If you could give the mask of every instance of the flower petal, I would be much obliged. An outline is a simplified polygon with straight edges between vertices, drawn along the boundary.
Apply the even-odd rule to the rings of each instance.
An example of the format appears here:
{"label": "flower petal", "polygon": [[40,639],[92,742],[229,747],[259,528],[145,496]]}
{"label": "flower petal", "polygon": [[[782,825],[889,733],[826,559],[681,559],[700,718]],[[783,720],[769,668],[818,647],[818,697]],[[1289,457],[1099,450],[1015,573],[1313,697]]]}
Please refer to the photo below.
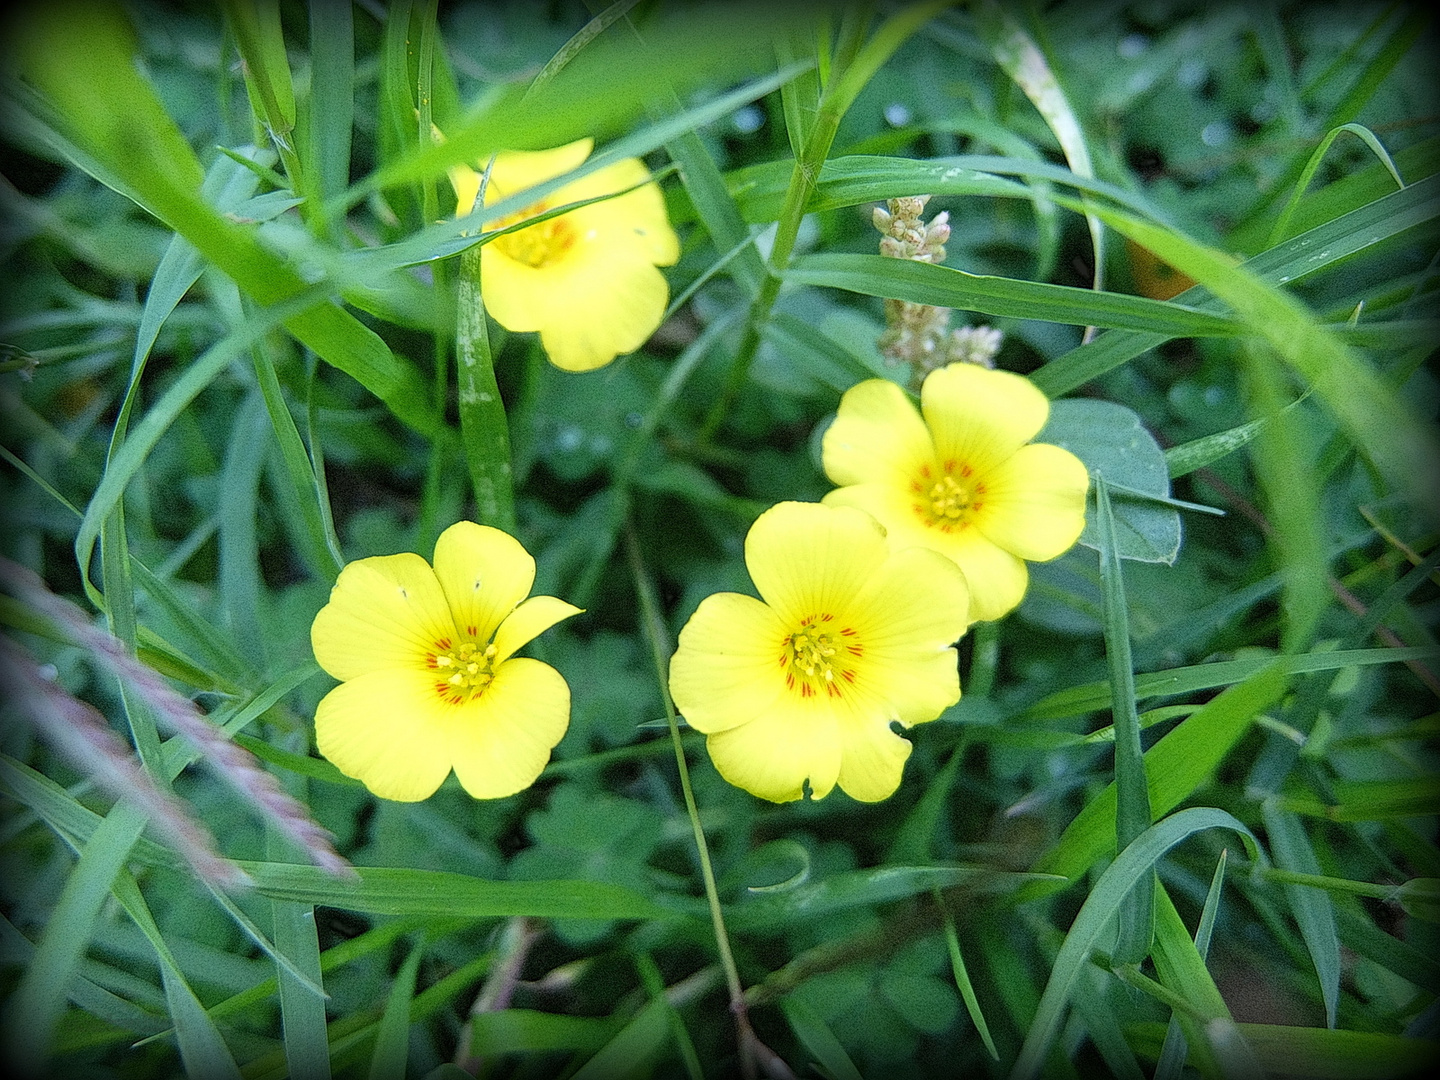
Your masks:
{"label": "flower petal", "polygon": [[968,625],[969,596],[964,576],[952,561],[931,549],[911,548],[894,553],[872,578],[850,609],[857,636],[865,651],[856,669],[857,689],[882,701],[904,725],[930,721],[960,698],[956,650],[951,647]]}
{"label": "flower petal", "polygon": [[580,236],[560,259],[536,267],[509,257],[493,242],[482,249],[482,294],[487,310],[500,324],[513,331],[541,331],[542,342],[553,364],[565,370],[585,371],[606,365],[616,356],[633,352],[646,342],[658,326],[668,299],[668,283],[646,255],[635,246],[605,250],[596,238]]}
{"label": "flower petal", "polygon": [[520,658],[499,665],[494,680],[481,695],[456,708],[450,727],[449,749],[457,776],[464,789],[474,798],[497,798],[511,795],[533,784],[547,763],[552,749],[561,740],[569,724],[570,694],[567,683],[554,668],[535,660]]}
{"label": "flower petal", "polygon": [[745,549],[746,565],[759,592],[785,626],[794,629],[805,616],[844,611],[888,555],[884,529],[872,516],[850,507],[782,501],[759,516],[746,536]]}
{"label": "flower petal", "polygon": [[839,735],[843,748],[838,780],[840,786],[850,797],[863,802],[875,802],[887,798],[897,790],[901,781],[904,765],[912,750],[912,743],[891,731],[885,717],[847,711],[839,721]]}
{"label": "flower petal", "polygon": [[954,561],[964,573],[970,594],[969,618],[973,621],[995,620],[1014,609],[1023,598],[1028,584],[1028,571],[1024,560],[997,546],[976,529],[972,528],[946,538],[946,547],[940,551]]}
{"label": "flower petal", "polygon": [[511,151],[496,155],[486,193],[486,206],[490,205],[577,168],[587,159],[593,148],[593,139],[586,137],[560,147],[537,151]]}
{"label": "flower petal", "polygon": [[583,235],[593,230],[602,234],[607,245],[623,244],[633,246],[655,265],[672,266],[679,258],[679,240],[666,215],[663,196],[657,183],[644,184],[651,176],[640,159],[628,158],[598,170],[560,189],[549,198],[557,205],[592,198],[643,185],[614,198],[573,211],[567,217]]}
{"label": "flower petal", "polygon": [[659,327],[669,298],[668,282],[649,260],[614,251],[604,269],[552,278],[549,285],[554,317],[540,328],[542,345],[552,363],[563,370],[575,372],[594,370],[609,363],[617,356],[630,354],[644,345]]}
{"label": "flower petal", "polygon": [[808,778],[814,799],[822,798],[833,789],[841,769],[841,742],[834,708],[813,699],[805,702],[787,695],[776,699],[764,714],[744,724],[707,736],[707,749],[717,769],[726,781],[772,803],[801,799],[805,782]]}
{"label": "flower petal", "polygon": [[966,464],[981,475],[1005,460],[1040,431],[1049,416],[1049,400],[1028,379],[1016,374],[959,362],[930,373],[922,387],[922,409],[934,441],[938,462]]}
{"label": "flower petal", "polygon": [[498,652],[491,664],[503,664],[521,647],[558,622],[582,613],[582,609],[557,598],[548,596],[537,596],[524,601],[502,622],[494,636],[494,643]]}
{"label": "flower petal", "polygon": [[446,529],[436,542],[434,577],[438,578],[459,633],[477,642],[488,643],[502,622],[528,594],[534,580],[535,561],[517,540],[501,530],[462,520]]}
{"label": "flower petal", "polygon": [[1083,530],[1089,477],[1085,466],[1073,453],[1054,445],[1039,443],[1025,446],[986,475],[987,499],[975,519],[976,527],[993,542],[1023,559],[1043,562],[1058,556],[1073,546]]}
{"label": "flower petal", "polygon": [[836,417],[822,439],[822,462],[827,476],[837,485],[851,485],[871,480],[901,485],[924,463],[934,458],[934,447],[924,422],[899,385],[882,379],[870,379],[852,386],[842,397]]}
{"label": "flower petal", "polygon": [[320,752],[346,775],[362,781],[376,796],[410,803],[427,798],[441,785],[451,767],[447,736],[448,712],[453,711],[434,692],[434,678],[422,669],[373,671],[341,684],[320,701],[315,717],[317,742]]}
{"label": "flower petal", "polygon": [[778,663],[786,629],[770,608],[754,598],[734,593],[718,593],[705,598],[680,632],[677,650],[670,664],[669,685],[672,698],[690,726],[705,733],[714,733],[743,725],[763,715],[784,689],[783,672]]}
{"label": "flower petal", "polygon": [[423,670],[427,656],[435,651],[437,642],[455,636],[455,627],[442,588],[430,566],[418,554],[406,553],[362,559],[345,566],[332,590],[328,604],[319,611],[311,627],[311,642],[317,662],[336,679],[349,680],[368,672],[400,668]]}

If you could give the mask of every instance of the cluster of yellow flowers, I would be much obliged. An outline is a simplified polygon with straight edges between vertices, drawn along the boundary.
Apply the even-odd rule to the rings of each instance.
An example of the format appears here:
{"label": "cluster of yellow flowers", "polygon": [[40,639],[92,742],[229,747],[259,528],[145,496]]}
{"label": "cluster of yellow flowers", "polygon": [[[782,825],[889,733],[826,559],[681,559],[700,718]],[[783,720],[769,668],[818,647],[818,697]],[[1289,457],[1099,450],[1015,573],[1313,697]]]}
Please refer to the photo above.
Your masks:
{"label": "cluster of yellow flowers", "polygon": [[[934,720],[960,699],[956,643],[972,621],[998,619],[1018,605],[1027,587],[1026,561],[1052,560],[1073,546],[1083,529],[1088,473],[1068,450],[1032,441],[1047,421],[1050,402],[1026,378],[961,362],[933,371],[924,380],[919,411],[896,383],[872,378],[847,390],[822,445],[823,467],[836,488],[820,504],[781,502],[759,516],[745,539],[745,562],[760,598],[724,592],[705,598],[682,630],[670,670],[670,693],[689,725],[705,734],[710,757],[725,780],[771,802],[824,797],[837,785],[857,801],[877,801],[895,792],[912,744],[892,729]],[[363,559],[346,566],[312,628],[312,643],[319,665],[342,682],[321,701],[316,718],[318,749],[338,767],[384,798],[410,802],[430,796],[453,769],[465,790],[479,799],[510,795],[534,783],[569,724],[569,687],[552,666],[513,655],[539,633],[581,610],[550,596],[526,598],[534,581],[535,561],[512,536],[492,528],[460,521],[439,537],[432,566],[414,553]],[[631,159],[594,172],[523,211],[520,222],[561,204],[622,190],[624,194],[507,234],[483,248],[482,287],[487,310],[511,330],[538,330],[552,361],[568,370],[592,369],[640,346],[657,325],[669,292],[657,266],[674,263],[679,251],[658,191],[639,162]],[[550,151],[498,155],[490,169],[486,203],[573,170],[592,149],[588,140]],[[479,197],[480,177],[467,169],[453,176],[463,216]]]}

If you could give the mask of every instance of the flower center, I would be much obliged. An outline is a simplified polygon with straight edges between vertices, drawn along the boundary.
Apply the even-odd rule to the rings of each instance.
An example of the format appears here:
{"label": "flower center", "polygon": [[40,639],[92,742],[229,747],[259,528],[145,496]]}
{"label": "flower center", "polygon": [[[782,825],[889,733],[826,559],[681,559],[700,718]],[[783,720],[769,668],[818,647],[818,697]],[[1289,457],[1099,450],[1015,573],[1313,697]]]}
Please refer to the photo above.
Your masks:
{"label": "flower center", "polygon": [[918,477],[911,479],[912,509],[925,525],[947,533],[964,530],[969,527],[975,513],[983,507],[986,484],[973,478],[973,467],[947,460],[938,472],[928,464],[921,467]]}
{"label": "flower center", "polygon": [[[537,268],[541,268],[561,258],[576,242],[578,234],[573,225],[566,220],[566,214],[500,237],[494,241],[502,252],[513,260]],[[548,211],[551,207],[549,203],[542,200],[511,216],[501,219],[495,223],[495,228],[506,228]]]}
{"label": "flower center", "polygon": [[436,692],[449,703],[458,704],[478,696],[493,680],[492,662],[497,653],[496,645],[490,644],[483,647],[470,640],[452,648],[447,639],[437,643],[437,652],[429,658],[428,666],[437,673]]}
{"label": "flower center", "polygon": [[854,662],[863,655],[863,648],[856,639],[856,631],[848,627],[836,627],[833,614],[811,615],[802,620],[798,629],[784,638],[779,662],[788,688],[798,691],[802,697],[812,697],[822,692],[832,697],[842,696],[842,686],[855,680]]}

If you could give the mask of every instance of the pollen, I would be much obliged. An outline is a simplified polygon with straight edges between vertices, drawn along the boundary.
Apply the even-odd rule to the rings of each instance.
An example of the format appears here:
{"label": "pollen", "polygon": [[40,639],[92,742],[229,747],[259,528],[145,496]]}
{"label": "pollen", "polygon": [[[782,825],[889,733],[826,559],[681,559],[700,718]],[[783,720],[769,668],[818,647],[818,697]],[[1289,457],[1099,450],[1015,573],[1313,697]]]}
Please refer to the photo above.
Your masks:
{"label": "pollen", "polygon": [[[578,239],[575,229],[562,215],[500,237],[494,241],[498,249],[514,261],[536,268],[541,268],[561,260]],[[551,207],[546,201],[540,201],[511,216],[496,222],[496,228],[507,228],[548,211]]]}
{"label": "pollen", "polygon": [[452,703],[460,703],[476,697],[488,687],[494,678],[492,664],[497,652],[496,646],[492,644],[482,647],[471,640],[453,648],[441,648],[429,658],[428,666],[438,673],[439,678],[435,685],[438,695]]}
{"label": "pollen", "polygon": [[[985,492],[984,484],[972,480],[973,468],[967,464],[956,465],[954,461],[945,461],[944,471],[939,480],[924,486],[911,483],[912,491],[921,486],[921,500],[912,503],[914,511],[924,524],[947,533],[968,527],[972,516],[983,504],[980,498]],[[922,476],[926,474],[928,466],[921,469]]]}
{"label": "pollen", "polygon": [[854,683],[855,674],[842,661],[861,655],[862,648],[853,642],[856,631],[849,627],[834,629],[827,625],[835,620],[833,614],[811,615],[802,620],[799,629],[785,637],[780,661],[789,688],[798,689],[801,696],[807,698],[815,696],[822,690],[830,697],[840,696],[842,683]]}

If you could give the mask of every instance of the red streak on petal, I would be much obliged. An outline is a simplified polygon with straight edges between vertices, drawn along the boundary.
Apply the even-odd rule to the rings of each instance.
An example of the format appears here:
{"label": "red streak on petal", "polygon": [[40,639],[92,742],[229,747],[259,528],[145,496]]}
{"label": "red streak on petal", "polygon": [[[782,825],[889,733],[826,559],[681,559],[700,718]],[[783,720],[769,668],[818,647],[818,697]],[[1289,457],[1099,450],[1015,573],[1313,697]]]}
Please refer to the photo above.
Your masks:
{"label": "red streak on petal", "polygon": [[451,647],[451,641],[447,638],[443,638],[437,641],[437,651],[448,651]]}
{"label": "red streak on petal", "polygon": [[847,627],[841,629],[840,633],[845,636],[854,636],[857,632],[852,628]]}
{"label": "red streak on petal", "polygon": [[853,655],[858,657],[863,656],[864,651],[863,646],[857,644],[847,645],[847,651]]}
{"label": "red streak on petal", "polygon": [[801,685],[801,692],[802,696],[807,698],[813,696],[814,692],[813,688],[807,683]]}
{"label": "red streak on petal", "polygon": [[960,473],[962,477],[969,478],[973,473],[973,468],[967,464],[961,467]]}
{"label": "red streak on petal", "polygon": [[855,680],[855,675],[853,671],[845,670],[841,674],[844,679],[853,684]]}

